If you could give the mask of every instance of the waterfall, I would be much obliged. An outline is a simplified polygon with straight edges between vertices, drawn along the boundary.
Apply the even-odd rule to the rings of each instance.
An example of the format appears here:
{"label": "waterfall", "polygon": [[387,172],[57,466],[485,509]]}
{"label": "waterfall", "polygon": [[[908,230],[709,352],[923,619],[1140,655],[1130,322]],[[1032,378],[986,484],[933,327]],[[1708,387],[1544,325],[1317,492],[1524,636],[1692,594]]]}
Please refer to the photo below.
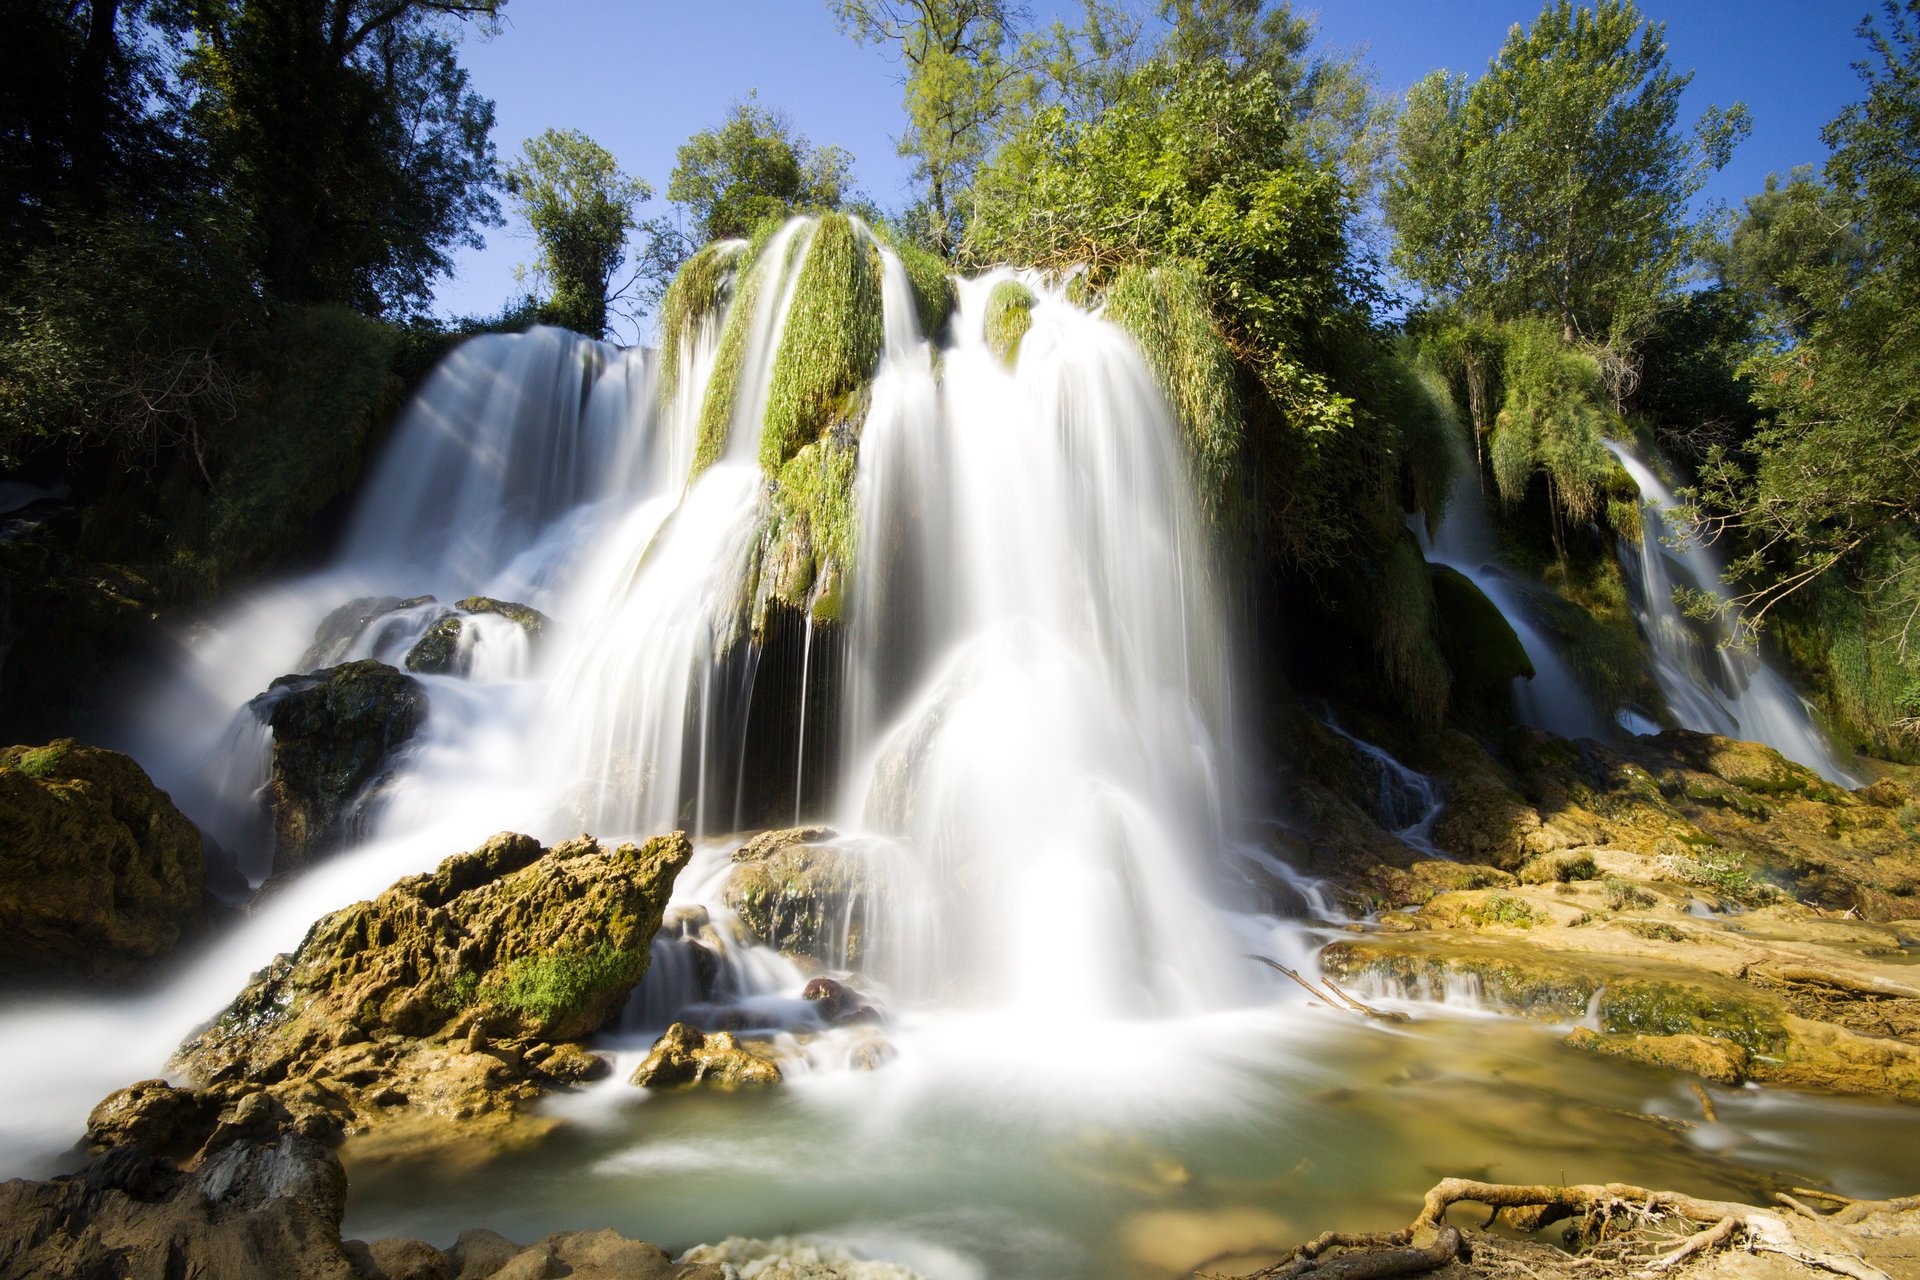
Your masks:
{"label": "waterfall", "polygon": [[1628,443],[1609,441],[1608,446],[1635,481],[1643,500],[1641,533],[1637,548],[1622,540],[1621,559],[1637,604],[1639,624],[1651,655],[1654,674],[1672,713],[1684,728],[1761,742],[1843,786],[1860,785],[1841,765],[1829,742],[1813,722],[1807,708],[1782,675],[1759,654],[1733,646],[1725,609],[1709,621],[1686,618],[1674,597],[1678,589],[1708,592],[1725,607],[1724,566],[1710,547],[1693,538],[1674,538],[1665,517],[1680,505],[1649,460]]}
{"label": "waterfall", "polygon": [[1609,730],[1606,719],[1596,708],[1551,639],[1530,615],[1527,587],[1499,565],[1477,462],[1458,431],[1452,433],[1458,476],[1441,524],[1430,533],[1416,520],[1414,527],[1428,562],[1446,565],[1463,574],[1495,605],[1513,629],[1536,673],[1532,679],[1515,678],[1512,689],[1519,721],[1570,738],[1600,736]]}
{"label": "waterfall", "polygon": [[[534,646],[501,618],[472,619],[468,675],[422,675],[431,710],[394,772],[360,810],[355,844],[288,883],[162,990],[137,1002],[9,1011],[9,1036],[57,1035],[64,1052],[0,1061],[0,1089],[20,1104],[0,1129],[16,1152],[64,1145],[101,1095],[161,1070],[169,1050],[320,916],[509,828],[552,841],[587,829],[606,841],[686,827],[702,844],[675,900],[719,917],[743,820],[831,819],[873,886],[858,923],[875,939],[861,976],[905,1006],[1031,1018],[1131,1019],[1228,1007],[1270,987],[1244,962],[1245,927],[1213,906],[1217,855],[1239,836],[1228,706],[1233,656],[1174,421],[1132,341],[1037,279],[1032,325],[1012,368],[988,350],[982,332],[987,293],[1004,274],[959,284],[950,345],[936,353],[918,330],[911,287],[898,259],[854,224],[881,264],[880,355],[857,438],[849,499],[856,547],[843,614],[786,614],[788,632],[751,621],[770,589],[775,484],[759,463],[760,431],[816,223],[796,219],[756,255],[731,254],[738,277],[668,352],[624,351],[548,327],[466,341],[425,380],[369,479],[335,563],[319,575],[256,591],[201,630],[181,672],[149,698],[124,742],[196,817],[212,816],[245,867],[265,866],[256,797],[267,743],[247,704],[280,674],[366,655],[396,664],[426,629],[472,592],[534,606],[554,621]],[[796,967],[765,948],[726,960],[738,998],[795,1002]],[[737,369],[725,443],[697,475],[702,409],[730,359]],[[665,962],[643,1018],[657,1024],[690,989],[684,968]],[[315,628],[332,614],[340,634],[316,647]],[[677,371],[673,395],[657,393],[661,367]]]}

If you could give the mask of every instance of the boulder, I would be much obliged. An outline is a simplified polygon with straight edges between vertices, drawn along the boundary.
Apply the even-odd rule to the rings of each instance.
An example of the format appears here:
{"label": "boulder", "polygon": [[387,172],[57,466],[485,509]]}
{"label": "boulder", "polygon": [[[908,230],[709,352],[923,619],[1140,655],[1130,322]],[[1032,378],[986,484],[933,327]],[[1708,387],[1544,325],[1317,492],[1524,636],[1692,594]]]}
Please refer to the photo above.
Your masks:
{"label": "boulder", "polygon": [[360,795],[386,771],[393,750],[411,738],[426,718],[429,703],[424,689],[416,680],[379,661],[364,659],[305,675],[280,677],[253,704],[272,726],[274,741],[270,789],[275,835],[273,874],[279,876],[299,872],[341,843]]}
{"label": "boulder", "polygon": [[704,1033],[686,1023],[677,1021],[658,1039],[649,1055],[633,1073],[630,1082],[641,1087],[654,1088],[696,1084],[707,1084],[731,1087],[780,1083],[783,1075],[776,1063],[741,1046],[729,1032]]}
{"label": "boulder", "polygon": [[404,878],[372,901],[351,906],[318,920],[296,952],[280,957],[260,973],[213,1024],[182,1047],[174,1066],[223,1100],[266,1090],[313,1132],[374,1129],[405,1114],[442,1121],[510,1121],[540,1091],[605,1074],[604,1063],[575,1043],[615,1017],[646,972],[650,948],[674,880],[692,854],[683,833],[609,850],[585,836],[545,850],[529,836],[505,833],[425,874]]}
{"label": "boulder", "polygon": [[[461,643],[465,627],[460,614],[448,614],[435,621],[404,657],[404,665],[409,671],[437,674],[467,675],[471,668],[471,649],[463,649]],[[550,624],[548,616],[530,606],[476,595],[460,600],[456,607],[465,615],[487,614],[505,618],[523,628],[530,643],[538,642]]]}
{"label": "boulder", "polygon": [[329,612],[317,626],[312,643],[299,660],[298,671],[311,672],[336,665],[345,659],[353,643],[371,622],[401,607],[405,602],[394,596],[370,596],[353,599]]}
{"label": "boulder", "polygon": [[131,757],[64,739],[43,747],[11,747],[0,751],[0,938],[0,982],[60,980],[125,981],[205,927],[205,861],[201,835]]}
{"label": "boulder", "polygon": [[136,1145],[114,1147],[75,1174],[47,1182],[11,1181],[0,1185],[0,1280],[79,1280],[111,1276],[192,1276],[207,1280],[359,1280],[338,1236],[348,1183],[338,1159],[324,1145],[290,1131],[258,1141],[241,1138],[208,1147],[190,1173]]}
{"label": "boulder", "polygon": [[781,950],[814,958],[832,967],[859,968],[866,951],[864,908],[873,896],[867,865],[858,853],[829,843],[836,833],[824,827],[799,827],[761,833],[733,853],[734,868],[725,885],[725,902],[762,942]]}

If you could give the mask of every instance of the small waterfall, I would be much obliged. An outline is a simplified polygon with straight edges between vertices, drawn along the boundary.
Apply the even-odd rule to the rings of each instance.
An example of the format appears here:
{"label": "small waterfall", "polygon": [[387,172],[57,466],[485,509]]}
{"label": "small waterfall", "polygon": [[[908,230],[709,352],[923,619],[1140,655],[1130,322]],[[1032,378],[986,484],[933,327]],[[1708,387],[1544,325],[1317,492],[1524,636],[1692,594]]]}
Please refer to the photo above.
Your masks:
{"label": "small waterfall", "polygon": [[1558,651],[1557,646],[1531,617],[1527,596],[1529,590],[1498,564],[1493,534],[1479,480],[1478,463],[1457,431],[1452,438],[1458,462],[1456,483],[1440,526],[1430,534],[1416,518],[1414,527],[1428,562],[1446,565],[1466,576],[1500,611],[1514,631],[1536,673],[1533,679],[1517,678],[1512,682],[1516,709],[1520,722],[1570,738],[1602,736],[1609,726]]}
{"label": "small waterfall", "polygon": [[1731,646],[1731,631],[1723,614],[1710,620],[1687,619],[1674,599],[1680,588],[1707,592],[1725,604],[1724,565],[1710,547],[1688,537],[1675,540],[1665,518],[1680,504],[1653,466],[1628,443],[1608,441],[1608,446],[1633,478],[1643,499],[1641,535],[1637,549],[1623,542],[1620,555],[1639,608],[1639,623],[1651,653],[1654,675],[1674,715],[1684,728],[1764,743],[1839,784],[1851,787],[1859,782],[1842,767],[1829,742],[1814,724],[1807,708],[1782,675],[1759,654]]}
{"label": "small waterfall", "polygon": [[1379,746],[1350,734],[1329,718],[1321,723],[1354,748],[1375,780],[1376,790],[1374,814],[1402,841],[1412,847],[1445,858],[1432,842],[1432,831],[1444,807],[1444,797],[1432,779],[1410,768]]}

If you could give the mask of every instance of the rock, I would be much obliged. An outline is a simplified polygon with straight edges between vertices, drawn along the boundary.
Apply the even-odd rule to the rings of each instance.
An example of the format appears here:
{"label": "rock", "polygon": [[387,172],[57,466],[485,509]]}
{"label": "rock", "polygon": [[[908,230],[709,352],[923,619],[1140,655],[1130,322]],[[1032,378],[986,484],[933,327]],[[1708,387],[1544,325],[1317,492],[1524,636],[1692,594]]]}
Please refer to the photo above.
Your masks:
{"label": "rock", "polygon": [[428,699],[420,682],[382,663],[367,658],[307,675],[280,677],[253,704],[272,726],[274,738],[271,791],[275,835],[274,876],[298,872],[342,842],[356,800],[385,770],[394,749],[410,739],[427,717]]}
{"label": "rock", "polygon": [[832,1024],[861,1007],[863,1002],[859,994],[833,979],[821,976],[808,981],[802,991],[802,998],[810,1002],[823,1023]]}
{"label": "rock", "polygon": [[525,1246],[519,1245],[488,1229],[476,1228],[461,1232],[449,1254],[449,1260],[454,1271],[455,1280],[478,1280],[493,1276],[514,1257],[525,1251]]}
{"label": "rock", "polygon": [[384,1280],[452,1280],[454,1273],[445,1254],[422,1240],[403,1238],[388,1238],[372,1242],[367,1248],[371,1260]]}
{"label": "rock", "polygon": [[465,674],[471,662],[462,660],[459,646],[462,630],[460,617],[449,615],[435,621],[404,657],[403,664],[408,671],[419,673],[444,674]]}
{"label": "rock", "polygon": [[650,1053],[630,1078],[630,1084],[653,1088],[692,1084],[731,1086],[778,1084],[783,1076],[777,1064],[740,1046],[730,1032],[703,1033],[686,1023],[676,1022],[658,1039]]}
{"label": "rock", "polygon": [[867,867],[859,854],[841,847],[816,842],[835,839],[833,831],[817,826],[765,832],[754,838],[733,854],[734,869],[725,886],[725,901],[764,944],[812,958],[834,967],[858,968],[865,954],[864,907],[873,894]]}
{"label": "rock", "polygon": [[1603,1035],[1586,1028],[1577,1028],[1565,1038],[1568,1046],[1631,1059],[1650,1065],[1673,1069],[1727,1085],[1742,1084],[1747,1078],[1752,1056],[1743,1046],[1721,1039],[1696,1035]]}
{"label": "rock", "polygon": [[197,1150],[210,1134],[221,1110],[219,1100],[191,1089],[178,1088],[158,1079],[143,1081],[115,1092],[96,1106],[88,1118],[85,1141],[95,1151],[136,1143],[156,1155],[183,1158]]}
{"label": "rock", "polygon": [[1447,565],[1430,565],[1440,650],[1452,673],[1456,687],[1466,690],[1497,690],[1504,694],[1514,678],[1534,678],[1534,668],[1510,623],[1470,579]]}
{"label": "rock", "polygon": [[[439,674],[467,675],[472,665],[472,651],[461,644],[465,627],[459,615],[450,614],[435,621],[405,656],[404,665],[410,671]],[[548,616],[530,606],[475,595],[459,601],[456,607],[467,615],[486,614],[502,617],[520,626],[525,632],[530,643],[539,641],[550,624]]]}
{"label": "rock", "polygon": [[759,1280],[922,1280],[918,1273],[897,1264],[867,1259],[831,1243],[803,1238],[777,1237],[768,1241],[734,1236],[714,1245],[698,1245],[685,1252],[685,1262],[727,1267],[730,1274],[750,1275]]}
{"label": "rock", "polygon": [[505,833],[427,874],[405,878],[377,897],[321,918],[297,950],[263,969],[212,1026],[182,1047],[175,1064],[202,1088],[226,1099],[269,1091],[299,1125],[374,1128],[406,1115],[443,1125],[457,1121],[474,1134],[514,1119],[520,1105],[546,1088],[590,1078],[605,1065],[571,1041],[592,1033],[620,1010],[646,971],[649,948],[677,874],[692,854],[682,833],[608,850],[586,836],[546,850],[528,836]]}
{"label": "rock", "polygon": [[339,1239],[347,1182],[337,1158],[321,1144],[287,1132],[267,1142],[235,1141],[204,1153],[195,1171],[185,1172],[136,1145],[115,1147],[74,1175],[40,1183],[20,1180],[0,1184],[0,1280],[77,1280],[114,1276],[192,1276],[210,1280],[357,1280],[357,1273]]}
{"label": "rock", "polygon": [[27,980],[121,981],[131,977],[205,927],[205,868],[202,836],[130,757],[63,738],[47,746],[0,749],[0,974],[7,985]]}
{"label": "rock", "polygon": [[[349,653],[353,643],[370,622],[403,606],[402,598],[391,596],[369,596],[351,600],[329,612],[316,628],[312,643],[299,660],[298,670],[304,674],[339,664]],[[414,603],[427,603],[427,598]]]}

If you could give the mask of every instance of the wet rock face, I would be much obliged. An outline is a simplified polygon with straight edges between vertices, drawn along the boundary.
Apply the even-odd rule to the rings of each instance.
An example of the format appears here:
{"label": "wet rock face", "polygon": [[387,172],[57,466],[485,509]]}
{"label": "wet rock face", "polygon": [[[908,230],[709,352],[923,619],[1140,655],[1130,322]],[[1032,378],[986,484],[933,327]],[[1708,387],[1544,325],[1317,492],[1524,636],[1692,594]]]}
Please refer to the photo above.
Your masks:
{"label": "wet rock face", "polygon": [[280,677],[255,703],[256,710],[266,716],[274,734],[271,793],[275,838],[273,873],[278,876],[300,871],[342,843],[356,799],[386,771],[393,750],[410,739],[427,718],[428,698],[418,681],[382,663],[367,658],[307,675]]}
{"label": "wet rock face", "polygon": [[827,843],[836,833],[824,827],[800,827],[766,832],[750,840],[732,855],[735,867],[726,884],[725,901],[762,942],[788,952],[813,957],[835,967],[858,968],[865,955],[864,907],[874,892],[866,865],[856,853]]}
{"label": "wet rock face", "polygon": [[435,621],[406,655],[403,663],[409,671],[437,674],[467,675],[472,668],[471,648],[463,648],[461,643],[466,626],[461,617],[484,614],[502,617],[519,626],[525,633],[530,644],[537,643],[550,625],[550,618],[531,606],[475,595],[457,602],[458,614],[449,614]]}
{"label": "wet rock face", "polygon": [[126,979],[205,927],[205,866],[202,836],[130,757],[63,739],[44,747],[0,748],[0,986],[52,981],[110,981]]}
{"label": "wet rock face", "polygon": [[80,1280],[84,1277],[190,1275],[215,1280],[270,1276],[291,1280],[357,1280],[339,1239],[347,1182],[338,1159],[320,1143],[287,1131],[259,1140],[236,1138],[203,1151],[192,1173],[135,1145],[113,1148],[75,1175],[46,1182],[11,1181],[0,1185],[0,1280]]}
{"label": "wet rock face", "polygon": [[[317,1133],[372,1129],[399,1119],[509,1122],[521,1104],[547,1089],[604,1074],[604,1063],[574,1043],[615,1017],[645,973],[650,945],[677,875],[692,854],[682,833],[608,850],[586,836],[546,850],[529,836],[506,833],[443,863],[434,873],[405,878],[377,897],[317,921],[298,950],[262,970],[213,1025],[182,1047],[175,1064],[205,1092],[224,1101],[265,1090]],[[129,1117],[140,1106],[102,1106],[91,1141],[104,1146],[136,1123],[162,1124],[164,1120]],[[178,1101],[160,1093],[152,1104],[178,1108]]]}

